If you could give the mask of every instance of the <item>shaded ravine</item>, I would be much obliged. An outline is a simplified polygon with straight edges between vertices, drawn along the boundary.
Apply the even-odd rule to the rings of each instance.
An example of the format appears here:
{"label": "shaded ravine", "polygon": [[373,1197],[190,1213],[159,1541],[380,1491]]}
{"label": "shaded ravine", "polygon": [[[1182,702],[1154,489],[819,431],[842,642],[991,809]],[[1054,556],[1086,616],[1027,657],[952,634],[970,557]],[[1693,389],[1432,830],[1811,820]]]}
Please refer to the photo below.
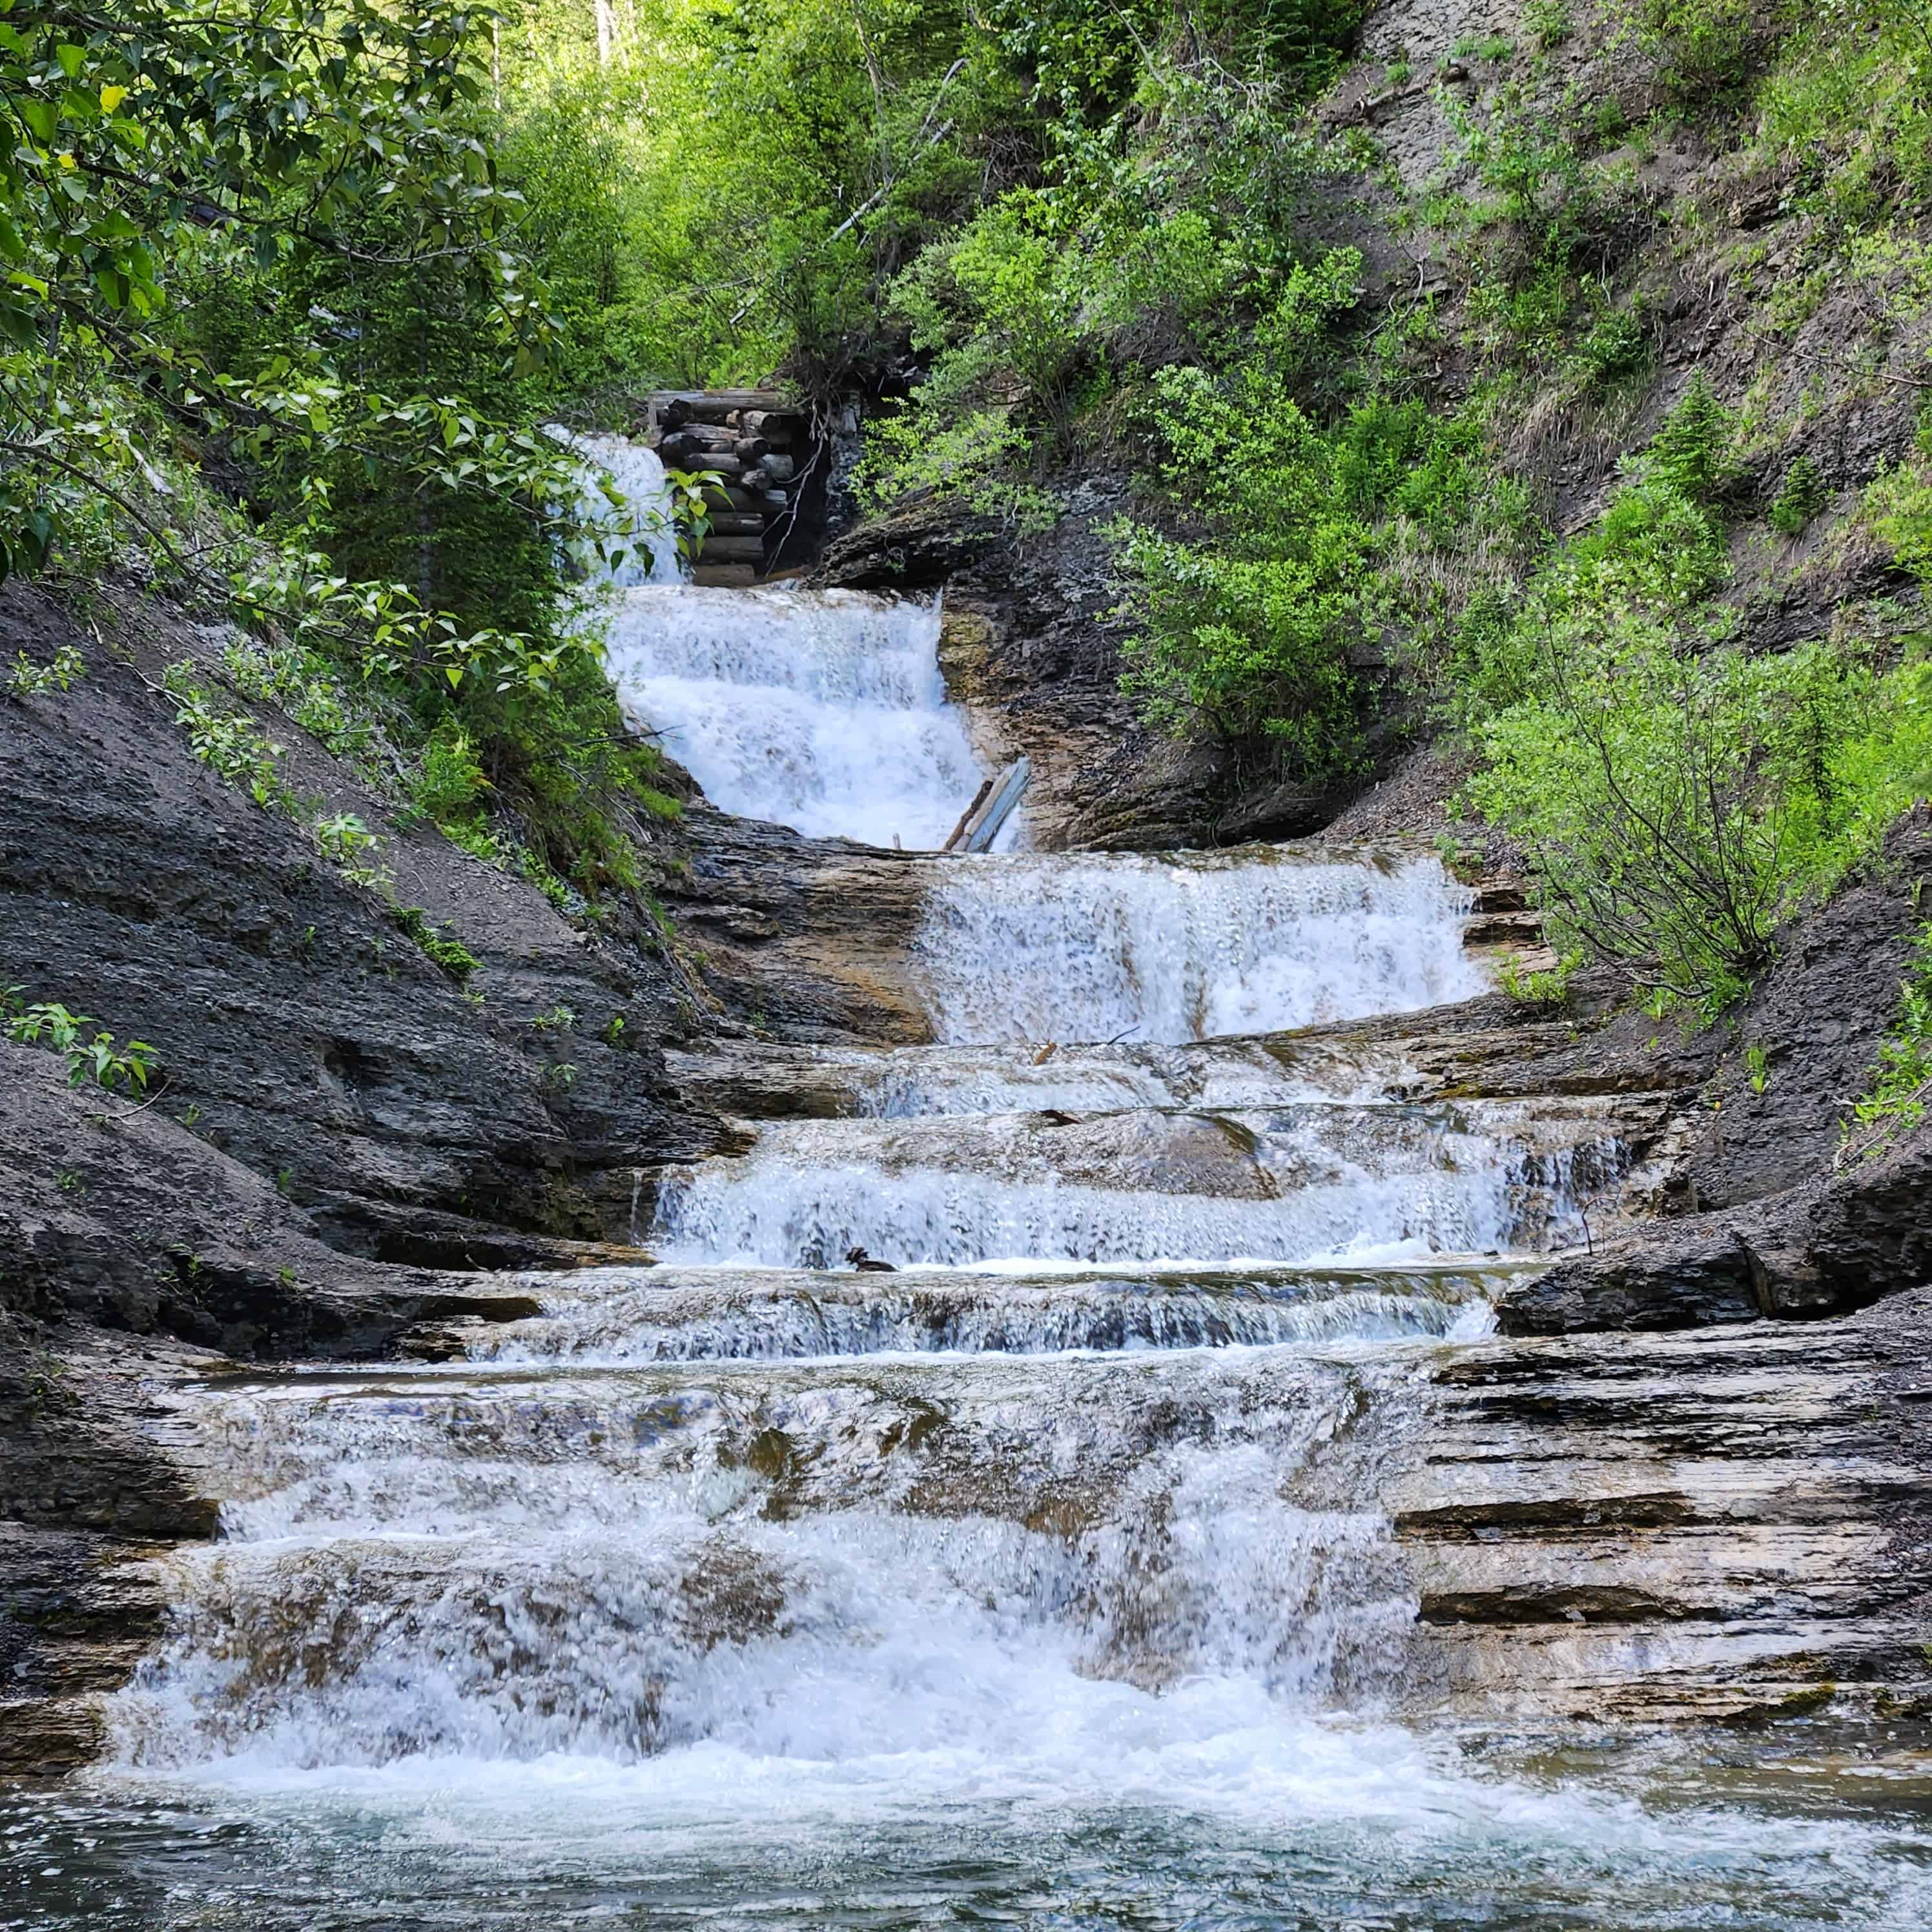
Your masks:
{"label": "shaded ravine", "polygon": [[[1670,1384],[1678,1435],[1652,1459],[1630,1445],[1667,1380],[1659,1340],[1602,1353],[1495,1338],[1491,1304],[1510,1281],[1642,1210],[1647,1164],[1673,1126],[1667,1090],[1450,1093],[1424,1063],[1427,1010],[1481,989],[1462,940],[1470,898],[1426,856],[1280,849],[1229,856],[959,860],[927,896],[910,952],[931,1046],[719,1048],[682,1070],[738,1115],[746,1147],[670,1174],[641,1197],[659,1265],[518,1277],[516,1319],[424,1329],[419,1362],[210,1376],[178,1408],[221,1533],[164,1558],[170,1628],[107,1713],[114,1762],[24,1825],[41,1922],[164,1922],[171,1884],[218,1900],[200,1924],[547,1925],[578,1912],[634,1912],[661,1925],[895,1926],[964,1922],[1438,1927],[1916,1925],[1932,1906],[1932,1831],[1862,1785],[1821,1797],[1742,1749],[1722,1779],[1682,1752],[1616,1752],[1542,1728],[1618,1688],[1630,1716],[1655,1670],[1627,1633],[1646,1613],[1627,1569],[1650,1562],[1649,1615],[1682,1626],[1669,1661],[1691,1700],[1800,1654],[1877,1556],[1864,1530],[1780,1546],[1766,1519],[1804,1487],[1794,1450],[1857,1382],[1805,1396],[1775,1338],[1745,1337]],[[770,645],[772,689],[800,688],[798,650],[848,654],[862,672],[814,704],[868,704],[878,614],[820,603],[811,626],[734,634],[737,663]],[[1523,1562],[1510,1539],[1556,1507],[1535,1430],[1556,1412],[1598,1442],[1558,1482],[1591,1547]],[[817,734],[790,796],[830,814],[871,808],[836,732]],[[1902,1484],[1845,1415],[1833,1456],[1840,1486]],[[1752,1404],[1760,1480],[1748,1485],[1718,1438],[1730,1400]],[[1854,1648],[1904,1642],[1904,1622],[1842,1604]],[[1422,1720],[1475,1714],[1489,1722],[1487,1763]],[[1782,1567],[1791,1598],[1751,1628],[1760,1579]],[[638,614],[640,660],[687,649]],[[1348,1029],[1406,1012],[1416,1032]]]}

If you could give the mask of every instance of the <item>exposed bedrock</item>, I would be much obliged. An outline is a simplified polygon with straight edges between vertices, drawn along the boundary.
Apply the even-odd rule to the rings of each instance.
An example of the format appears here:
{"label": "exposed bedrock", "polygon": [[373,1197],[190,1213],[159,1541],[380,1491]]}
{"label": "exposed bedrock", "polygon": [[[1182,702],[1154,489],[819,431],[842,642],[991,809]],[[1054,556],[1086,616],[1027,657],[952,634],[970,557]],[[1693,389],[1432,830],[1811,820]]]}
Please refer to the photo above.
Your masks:
{"label": "exposed bedrock", "polygon": [[1932,1138],[1921,1133],[1906,1143],[1742,1208],[1640,1229],[1598,1255],[1564,1259],[1536,1280],[1512,1286],[1498,1311],[1500,1325],[1508,1334],[1558,1334],[1591,1330],[1691,1328],[1768,1317],[1808,1318],[1850,1311],[1932,1278]]}
{"label": "exposed bedrock", "polygon": [[1932,1144],[1923,1130],[1892,1138],[1841,1129],[1854,1097],[1864,1089],[1892,1017],[1932,862],[1932,807],[1922,804],[1894,826],[1881,857],[1819,910],[1798,920],[1781,938],[1780,962],[1711,1042],[1714,1055],[1666,1203],[1683,1216],[1636,1232],[1512,1289],[1498,1312],[1503,1328],[1516,1333],[1689,1327],[1774,1316],[1808,1318],[1851,1310],[1932,1278]]}
{"label": "exposed bedrock", "polygon": [[1932,1290],[1918,1288],[1846,1318],[1654,1334],[1492,1341],[1460,1351],[1432,1376],[1431,1403],[1408,1467],[1384,1495],[1420,1604],[1418,1705],[1472,1715],[1550,1714],[1611,1722],[1703,1717],[1751,1724],[1834,1706],[1886,1720],[1932,1718],[1932,1661],[1924,1646],[1932,1603]]}
{"label": "exposed bedrock", "polygon": [[[26,1000],[54,1000],[158,1048],[164,1090],[154,1107],[306,1209],[311,1231],[334,1246],[374,1258],[461,1265],[536,1259],[546,1240],[620,1238],[634,1168],[701,1152],[715,1142],[717,1124],[670,1089],[655,1042],[686,1026],[672,971],[623,938],[592,938],[559,916],[532,885],[483,864],[433,832],[399,830],[379,800],[278,713],[268,716],[289,785],[380,832],[397,901],[467,948],[479,968],[460,986],[400,928],[378,891],[348,883],[290,818],[258,806],[194,757],[170,698],[154,688],[166,662],[211,650],[206,637],[154,606],[138,605],[118,663],[37,593],[13,586],[0,593],[0,637],[40,660],[78,636],[89,670],[64,695],[0,704],[0,967]],[[584,1022],[566,1042],[573,1076],[557,1078],[558,1034],[529,1023],[565,1006]],[[626,1016],[622,1051],[599,1037],[614,1016]]]}
{"label": "exposed bedrock", "polygon": [[691,959],[729,1029],[804,1042],[842,1040],[916,1044],[932,1036],[911,973],[910,948],[924,915],[930,879],[950,862],[929,854],[878,849],[841,838],[810,838],[784,827],[735,818],[699,802],[688,808],[684,833],[688,863],[658,888]]}

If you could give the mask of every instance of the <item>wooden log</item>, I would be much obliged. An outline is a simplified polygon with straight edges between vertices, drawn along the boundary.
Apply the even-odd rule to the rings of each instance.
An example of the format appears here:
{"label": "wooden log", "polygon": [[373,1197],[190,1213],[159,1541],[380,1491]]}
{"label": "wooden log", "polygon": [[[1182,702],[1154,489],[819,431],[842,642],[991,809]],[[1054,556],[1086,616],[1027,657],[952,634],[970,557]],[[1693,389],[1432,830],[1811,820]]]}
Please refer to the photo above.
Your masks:
{"label": "wooden log", "polygon": [[725,428],[694,422],[682,430],[683,436],[700,447],[725,451],[734,450],[738,441],[738,432]]}
{"label": "wooden log", "polygon": [[766,436],[775,442],[790,442],[802,434],[805,426],[803,417],[781,411],[747,410],[740,413],[740,427],[746,434]]}
{"label": "wooden log", "polygon": [[983,780],[941,848],[946,852],[954,850],[964,835],[968,826],[986,801],[993,787],[994,779],[990,776]]}
{"label": "wooden log", "polygon": [[770,441],[763,436],[742,437],[734,446],[736,454],[748,462],[758,461],[771,452],[772,446]]}
{"label": "wooden log", "polygon": [[770,508],[764,495],[732,485],[707,486],[702,494],[704,503],[711,511],[761,511]]}
{"label": "wooden log", "polygon": [[766,526],[766,519],[762,513],[728,511],[715,512],[711,516],[709,528],[711,532],[721,536],[752,534],[762,536]]}
{"label": "wooden log", "polygon": [[764,541],[761,536],[740,535],[724,536],[707,536],[699,556],[706,562],[757,561],[763,556]]}
{"label": "wooden log", "polygon": [[774,482],[782,482],[790,481],[796,473],[796,466],[794,458],[788,454],[775,452],[762,459],[762,466],[766,474]]}
{"label": "wooden log", "polygon": [[944,849],[982,853],[988,850],[1025,790],[1030,776],[1030,761],[1023,756],[1006,767],[994,782],[982,788],[981,794]]}
{"label": "wooden log", "polygon": [[731,413],[751,409],[796,414],[797,405],[782,392],[759,389],[722,389],[709,391],[654,392],[649,399],[658,409],[659,419],[668,428],[693,421],[723,426]]}

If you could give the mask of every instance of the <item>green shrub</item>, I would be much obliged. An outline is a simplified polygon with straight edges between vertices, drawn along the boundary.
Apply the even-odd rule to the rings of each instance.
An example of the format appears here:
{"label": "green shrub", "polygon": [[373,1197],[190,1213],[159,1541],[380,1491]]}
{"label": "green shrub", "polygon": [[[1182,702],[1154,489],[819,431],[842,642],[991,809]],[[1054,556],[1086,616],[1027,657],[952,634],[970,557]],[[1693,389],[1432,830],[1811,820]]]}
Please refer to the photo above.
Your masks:
{"label": "green shrub", "polygon": [[1646,368],[1650,359],[1650,336],[1640,314],[1630,309],[1606,312],[1577,344],[1574,360],[1591,386],[1600,388]]}
{"label": "green shrub", "polygon": [[1653,627],[1629,623],[1592,652],[1573,647],[1551,659],[1546,695],[1506,711],[1483,730],[1488,766],[1470,788],[1476,806],[1528,848],[1558,941],[1624,964],[1660,1000],[1688,1001],[1708,1015],[1735,999],[1770,960],[1774,934],[1807,893],[1832,881],[1846,862],[1846,824],[1838,782],[1847,752],[1871,724],[1872,681],[1823,646],[1808,646],[1783,658],[1750,658],[1727,646],[1687,652]]}
{"label": "green shrub", "polygon": [[1918,578],[1922,586],[1932,589],[1932,464],[1910,460],[1883,470],[1864,493],[1862,508],[1875,534],[1886,544],[1898,562]]}
{"label": "green shrub", "polygon": [[1721,506],[1736,490],[1743,473],[1734,454],[1736,416],[1720,402],[1703,372],[1700,369],[1648,446],[1641,460],[1643,477],[1708,508]]}
{"label": "green shrub", "polygon": [[423,953],[458,985],[464,985],[481,964],[458,940],[439,935],[422,908],[392,903],[388,910],[393,924],[418,946]]}
{"label": "green shrub", "polygon": [[1116,532],[1135,632],[1126,647],[1129,669],[1122,682],[1156,728],[1257,748],[1281,768],[1308,776],[1330,776],[1353,763],[1359,737],[1358,683],[1349,655],[1370,634],[1372,536],[1359,506],[1378,502],[1418,474],[1412,458],[1424,433],[1420,412],[1402,406],[1364,405],[1331,436],[1311,421],[1290,394],[1290,373],[1318,341],[1321,317],[1352,299],[1354,256],[1306,276],[1278,302],[1260,352],[1220,383],[1198,369],[1166,369],[1155,376],[1144,418],[1163,458],[1161,478],[1174,498],[1191,512],[1203,534],[1186,539],[1145,525],[1125,525]]}
{"label": "green shrub", "polygon": [[891,313],[907,326],[914,349],[937,356],[922,395],[928,404],[980,395],[992,388],[1050,424],[1064,423],[1083,349],[1078,316],[1082,292],[1070,262],[1048,231],[1050,212],[1036,197],[1017,192],[990,206],[955,236],[928,248],[894,284],[888,299]]}
{"label": "green shrub", "polygon": [[1778,656],[1755,657],[1706,638],[1666,607],[1552,628],[1533,692],[1481,726],[1488,765],[1469,788],[1472,803],[1526,845],[1558,941],[1624,964],[1663,1001],[1688,1001],[1708,1015],[1734,998],[1769,960],[1776,929],[1808,898],[1825,894],[1880,844],[1888,824],[1932,787],[1932,663],[1918,657],[1880,675],[1852,647],[1814,642]]}
{"label": "green shrub", "polygon": [[339,812],[314,824],[310,830],[320,848],[332,863],[344,868],[351,868],[362,856],[373,850],[379,842],[358,815]]}
{"label": "green shrub", "polygon": [[281,777],[280,761],[285,748],[268,736],[248,713],[221,705],[199,681],[193,663],[184,660],[169,665],[163,674],[163,688],[177,700],[176,722],[186,730],[193,754],[229,782],[244,788],[260,806],[293,812],[296,804],[295,795]]}
{"label": "green shrub", "polygon": [[1909,196],[1922,204],[1932,183],[1932,59],[1928,59],[1923,0],[1858,0],[1858,4],[1811,8],[1756,96],[1766,148],[1802,169],[1793,190],[1800,208],[1854,230],[1889,219],[1901,177]]}
{"label": "green shrub", "polygon": [[1620,490],[1599,524],[1551,556],[1520,592],[1484,586],[1471,596],[1455,631],[1443,676],[1446,710],[1456,722],[1478,724],[1518,704],[1540,700],[1573,653],[1587,655],[1619,626],[1649,626],[1668,636],[1683,616],[1726,582],[1730,569],[1724,545],[1700,508],[1672,489],[1645,484]]}
{"label": "green shrub", "polygon": [[223,647],[222,668],[227,682],[244,695],[258,702],[272,704],[334,754],[361,765],[367,775],[380,779],[383,769],[375,754],[382,730],[374,713],[350,691],[337,667],[314,652],[238,631],[231,634]]}
{"label": "green shrub", "polygon": [[1566,40],[1573,31],[1568,0],[1526,0],[1522,16],[1524,28],[1534,37],[1540,50],[1546,51]]}
{"label": "green shrub", "polygon": [[1787,537],[1797,537],[1829,500],[1817,466],[1808,455],[1802,454],[1790,464],[1780,489],[1769,506],[1768,520],[1774,528]]}
{"label": "green shrub", "polygon": [[71,645],[63,645],[57,648],[53,656],[45,666],[35,664],[23,651],[16,652],[15,665],[6,674],[5,691],[17,698],[38,695],[54,689],[64,694],[76,680],[85,675],[85,662],[80,651]]}
{"label": "green shrub", "polygon": [[424,745],[418,767],[410,783],[411,801],[433,823],[446,828],[474,819],[477,802],[488,787],[472,737],[454,716],[440,719]]}
{"label": "green shrub", "polygon": [[1570,980],[1584,958],[1581,949],[1574,949],[1562,955],[1554,968],[1524,971],[1520,956],[1509,955],[1502,962],[1497,974],[1497,985],[1507,997],[1521,1004],[1560,1005],[1568,999]]}
{"label": "green shrub", "polygon": [[[1900,1004],[1894,1026],[1881,1046],[1870,1088],[1854,1105],[1853,1118],[1868,1131],[1856,1138],[1861,1152],[1876,1152],[1897,1131],[1916,1128],[1926,1117],[1928,1100],[1932,1100],[1932,921],[1922,925],[1916,938],[1911,962],[1900,988]],[[1848,1145],[1852,1142],[1849,1123],[1845,1131]]]}
{"label": "green shrub", "polygon": [[74,1013],[56,1002],[22,1003],[23,986],[0,987],[0,1022],[8,1036],[18,1044],[43,1044],[64,1058],[70,1088],[92,1083],[108,1090],[144,1091],[158,1058],[155,1048],[134,1039],[118,1047],[115,1036],[102,1030],[88,1036],[85,1030],[95,1024],[91,1016]]}
{"label": "green shrub", "polygon": [[1137,530],[1126,533],[1120,562],[1134,583],[1133,607],[1141,628],[1126,646],[1130,669],[1121,681],[1152,725],[1183,735],[1210,734],[1230,744],[1265,743],[1296,773],[1322,776],[1347,766],[1357,738],[1354,680],[1347,663],[1347,644],[1360,631],[1360,601],[1352,580],[1360,554],[1335,546],[1308,559],[1241,560]]}
{"label": "green shrub", "polygon": [[1634,13],[1640,41],[1657,61],[1660,76],[1674,99],[1683,104],[1740,86],[1749,72],[1756,41],[1762,32],[1778,24],[1793,10],[1781,3],[1761,8],[1758,0],[1636,0]]}

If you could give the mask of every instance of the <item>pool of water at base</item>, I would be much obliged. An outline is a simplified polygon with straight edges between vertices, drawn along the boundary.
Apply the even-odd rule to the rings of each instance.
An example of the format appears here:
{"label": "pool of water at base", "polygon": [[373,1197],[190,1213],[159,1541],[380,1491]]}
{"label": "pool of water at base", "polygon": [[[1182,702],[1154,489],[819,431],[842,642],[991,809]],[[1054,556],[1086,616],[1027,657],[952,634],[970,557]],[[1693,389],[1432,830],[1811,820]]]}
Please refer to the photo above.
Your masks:
{"label": "pool of water at base", "polygon": [[0,1927],[320,1932],[630,1926],[673,1932],[890,1932],[934,1927],[1077,1928],[1088,1932],[1791,1932],[1826,1927],[1916,1932],[1932,1922],[1932,1756],[1867,1739],[1848,1744],[1801,1721],[1787,1738],[1660,1745],[1568,1735],[1420,1737],[1394,1724],[1328,1722],[1276,1710],[1256,1688],[1226,1680],[1189,1685],[1156,1700],[1120,1687],[1111,1741],[1082,1726],[1080,1770],[1063,1759],[1073,1738],[1043,1737],[1032,1766],[995,1765],[944,1749],[837,1763],[757,1756],[707,1744],[627,1766],[569,1756],[522,1762],[412,1759],[374,1771],[290,1773],[236,1761],[194,1782],[99,1772],[63,1787],[0,1787]]}

